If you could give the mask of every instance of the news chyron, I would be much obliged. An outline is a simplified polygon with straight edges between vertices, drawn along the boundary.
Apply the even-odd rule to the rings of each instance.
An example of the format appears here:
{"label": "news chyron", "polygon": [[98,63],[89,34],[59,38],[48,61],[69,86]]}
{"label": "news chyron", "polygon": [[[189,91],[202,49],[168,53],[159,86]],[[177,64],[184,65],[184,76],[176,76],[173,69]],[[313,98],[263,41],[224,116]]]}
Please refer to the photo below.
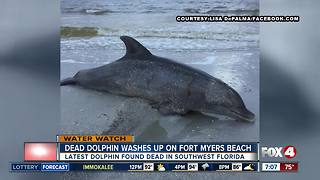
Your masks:
{"label": "news chyron", "polygon": [[[70,172],[74,171],[95,172],[123,171],[124,172],[173,172],[177,171],[182,172],[217,172],[221,171],[226,172],[245,172],[249,173],[264,172],[296,172],[298,169],[298,162],[294,161],[297,151],[294,146],[276,147],[260,147],[258,142],[181,142],[173,143],[161,142],[157,143],[135,142],[133,135],[110,135],[106,136],[98,135],[58,135],[55,142],[24,142],[24,159],[16,161],[10,163],[10,170],[12,173],[19,172]],[[260,161],[258,157],[269,157],[278,161]]]}

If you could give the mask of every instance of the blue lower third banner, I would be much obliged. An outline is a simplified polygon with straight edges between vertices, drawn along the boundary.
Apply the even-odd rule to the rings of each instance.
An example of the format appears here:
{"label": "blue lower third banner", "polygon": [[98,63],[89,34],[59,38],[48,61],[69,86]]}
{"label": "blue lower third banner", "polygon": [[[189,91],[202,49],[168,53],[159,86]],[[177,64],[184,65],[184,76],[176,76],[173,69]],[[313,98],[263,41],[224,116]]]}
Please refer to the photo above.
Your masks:
{"label": "blue lower third banner", "polygon": [[200,162],[205,161],[209,162],[216,161],[222,162],[231,161],[229,162],[237,161],[241,162],[246,161],[250,162],[257,161],[258,159],[257,143],[177,143],[122,143],[113,144],[107,143],[59,143],[58,161],[64,162],[68,161],[68,162],[72,161],[76,162],[80,161],[89,162],[87,161],[98,162],[107,162],[105,161],[114,162],[144,162],[148,161],[152,162],[156,161],[163,162],[174,162],[183,161],[181,162],[189,161]]}
{"label": "blue lower third banner", "polygon": [[81,171],[121,171],[152,172],[175,171],[187,172],[208,171],[218,171],[241,172],[256,172],[259,170],[257,162],[227,162],[223,163],[193,162],[177,162],[179,163],[168,162],[160,163],[162,162],[151,163],[153,162],[137,163],[103,163],[81,162],[67,163],[61,162],[35,163],[20,162],[22,163],[11,163],[11,172],[58,172]]}

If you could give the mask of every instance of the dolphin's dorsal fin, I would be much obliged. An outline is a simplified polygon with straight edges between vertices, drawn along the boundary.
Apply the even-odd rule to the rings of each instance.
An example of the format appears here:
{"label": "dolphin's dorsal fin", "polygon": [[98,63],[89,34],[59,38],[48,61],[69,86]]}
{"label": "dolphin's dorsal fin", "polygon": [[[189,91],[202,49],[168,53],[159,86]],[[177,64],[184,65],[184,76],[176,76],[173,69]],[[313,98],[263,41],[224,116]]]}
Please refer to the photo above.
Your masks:
{"label": "dolphin's dorsal fin", "polygon": [[126,53],[125,57],[136,56],[146,56],[151,55],[150,51],[147,49],[136,40],[134,38],[127,36],[121,36],[120,38],[124,43],[126,47]]}

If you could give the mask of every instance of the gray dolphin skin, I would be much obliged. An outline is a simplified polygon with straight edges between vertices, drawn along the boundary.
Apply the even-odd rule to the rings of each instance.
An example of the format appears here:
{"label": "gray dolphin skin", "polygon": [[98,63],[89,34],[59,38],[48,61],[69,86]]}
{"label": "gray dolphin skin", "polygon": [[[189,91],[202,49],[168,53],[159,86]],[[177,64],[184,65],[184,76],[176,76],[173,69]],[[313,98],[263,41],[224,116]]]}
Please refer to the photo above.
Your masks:
{"label": "gray dolphin skin", "polygon": [[239,94],[231,87],[222,81],[202,71],[180,63],[164,58],[153,55],[146,48],[133,38],[126,36],[119,37],[124,43],[126,47],[126,54],[121,58],[109,64],[101,66],[96,68],[81,70],[74,75],[74,77],[68,78],[61,81],[61,86],[70,84],[77,85],[90,89],[108,92],[113,94],[131,97],[138,97],[147,100],[153,107],[158,109],[161,113],[166,115],[173,114],[178,114],[182,115],[192,111],[200,112],[206,115],[223,115],[237,120],[254,121],[254,114],[248,110]]}

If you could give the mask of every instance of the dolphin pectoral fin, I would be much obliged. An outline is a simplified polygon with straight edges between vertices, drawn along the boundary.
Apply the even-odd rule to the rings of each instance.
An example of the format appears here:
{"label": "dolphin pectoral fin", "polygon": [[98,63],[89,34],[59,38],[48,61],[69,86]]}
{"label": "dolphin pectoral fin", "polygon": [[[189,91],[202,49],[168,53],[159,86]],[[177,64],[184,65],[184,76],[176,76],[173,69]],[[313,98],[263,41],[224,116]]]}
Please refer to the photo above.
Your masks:
{"label": "dolphin pectoral fin", "polygon": [[177,114],[174,110],[168,107],[164,106],[160,106],[158,109],[161,114],[166,115],[170,115]]}
{"label": "dolphin pectoral fin", "polygon": [[169,102],[163,102],[159,103],[153,103],[150,105],[154,108],[158,109],[159,112],[164,115],[175,115],[177,114],[182,115],[187,113],[188,111],[186,109],[179,107],[175,106]]}
{"label": "dolphin pectoral fin", "polygon": [[161,111],[159,112],[165,115],[184,115],[188,113],[189,112],[185,109],[172,107],[161,106],[158,110]]}
{"label": "dolphin pectoral fin", "polygon": [[166,115],[175,114],[175,113],[172,109],[171,107],[170,109],[170,103],[168,102],[154,102],[150,104],[152,107],[153,108],[158,109],[158,110],[161,114]]}
{"label": "dolphin pectoral fin", "polygon": [[150,51],[141,44],[138,41],[131,37],[127,36],[121,36],[120,38],[124,43],[126,47],[126,55],[123,57],[140,56],[146,56],[151,55]]}

